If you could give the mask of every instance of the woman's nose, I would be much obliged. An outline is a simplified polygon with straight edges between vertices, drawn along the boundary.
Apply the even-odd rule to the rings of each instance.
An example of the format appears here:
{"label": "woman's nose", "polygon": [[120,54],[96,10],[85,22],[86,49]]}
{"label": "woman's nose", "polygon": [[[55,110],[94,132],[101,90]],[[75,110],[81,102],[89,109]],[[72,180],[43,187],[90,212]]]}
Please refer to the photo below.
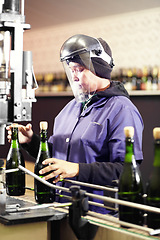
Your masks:
{"label": "woman's nose", "polygon": [[79,81],[78,73],[76,72],[74,72],[72,76],[74,82],[75,81]]}

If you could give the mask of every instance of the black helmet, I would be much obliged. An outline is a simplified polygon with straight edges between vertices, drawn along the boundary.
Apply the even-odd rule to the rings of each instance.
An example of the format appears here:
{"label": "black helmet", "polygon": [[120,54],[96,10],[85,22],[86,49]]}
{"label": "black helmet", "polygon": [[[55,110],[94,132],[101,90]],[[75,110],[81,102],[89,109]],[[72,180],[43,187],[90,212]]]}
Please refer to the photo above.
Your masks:
{"label": "black helmet", "polygon": [[109,46],[103,39],[99,38],[95,38],[88,36],[80,34],[78,34],[71,37],[67,40],[64,43],[61,48],[60,53],[60,59],[62,62],[65,61],[73,61],[78,62],[81,64],[79,61],[79,56],[88,52],[90,53],[90,57],[92,64],[94,68],[94,71],[97,76],[110,79],[110,74],[114,65],[113,63],[112,54],[111,50]]}

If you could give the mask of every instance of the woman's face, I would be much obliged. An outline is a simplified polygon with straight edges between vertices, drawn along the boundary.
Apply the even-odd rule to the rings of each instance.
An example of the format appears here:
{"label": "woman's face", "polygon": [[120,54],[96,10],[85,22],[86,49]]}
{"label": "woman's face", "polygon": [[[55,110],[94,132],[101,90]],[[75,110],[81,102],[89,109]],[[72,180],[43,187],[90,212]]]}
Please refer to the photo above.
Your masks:
{"label": "woman's face", "polygon": [[69,66],[71,72],[73,83],[79,85],[79,88],[85,92],[90,93],[95,92],[97,89],[97,84],[96,79],[94,74],[83,66],[78,63],[72,62],[71,63],[70,61]]}

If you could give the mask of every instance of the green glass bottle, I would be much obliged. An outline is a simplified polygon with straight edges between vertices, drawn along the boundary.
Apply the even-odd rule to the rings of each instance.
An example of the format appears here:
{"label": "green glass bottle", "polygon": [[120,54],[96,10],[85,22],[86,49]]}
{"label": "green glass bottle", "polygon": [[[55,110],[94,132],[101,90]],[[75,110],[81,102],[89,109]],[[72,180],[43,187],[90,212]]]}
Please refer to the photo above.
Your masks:
{"label": "green glass bottle", "polygon": [[[50,158],[49,149],[48,147],[47,136],[48,123],[46,122],[40,122],[40,146],[39,151],[35,165],[35,169],[34,170],[35,174],[43,178],[46,174],[42,175],[39,174],[39,171],[48,165],[43,165],[42,162],[46,159]],[[54,202],[55,198],[55,189],[49,187],[39,181],[35,179],[34,181],[35,197],[36,202],[40,204],[43,203],[49,203]],[[49,182],[52,183],[53,179],[50,179]],[[48,172],[47,175],[49,174]]]}
{"label": "green glass bottle", "polygon": [[[6,165],[6,169],[13,169],[18,167],[18,165],[23,165],[21,166],[25,167],[25,164],[24,159],[19,147],[18,136],[18,124],[13,124],[12,131],[12,139],[10,148],[7,156]],[[6,175],[6,191],[8,195],[13,196],[17,196],[24,195],[25,193],[25,174],[23,171],[19,170],[19,171],[8,173]]]}
{"label": "green glass bottle", "polygon": [[[160,128],[155,128],[153,129],[154,145],[154,155],[153,168],[149,181],[148,181],[146,189],[147,189],[147,204],[151,206],[160,208]],[[160,214],[152,213],[153,212],[148,212],[147,217],[147,224],[149,228],[158,229],[160,228]]]}
{"label": "green glass bottle", "polygon": [[0,189],[3,189],[5,184],[5,180],[4,177],[5,175],[3,165],[4,167],[4,163],[3,159],[0,159]]}
{"label": "green glass bottle", "polygon": [[[132,127],[125,127],[124,129],[126,146],[126,150],[124,164],[123,170],[120,177],[119,181],[119,185],[118,194],[119,199],[127,201],[136,203],[143,204],[143,186],[140,172],[139,168],[136,163],[134,152],[134,128]],[[143,211],[136,208],[125,206],[123,205],[119,205],[119,220],[139,225],[143,225]]]}

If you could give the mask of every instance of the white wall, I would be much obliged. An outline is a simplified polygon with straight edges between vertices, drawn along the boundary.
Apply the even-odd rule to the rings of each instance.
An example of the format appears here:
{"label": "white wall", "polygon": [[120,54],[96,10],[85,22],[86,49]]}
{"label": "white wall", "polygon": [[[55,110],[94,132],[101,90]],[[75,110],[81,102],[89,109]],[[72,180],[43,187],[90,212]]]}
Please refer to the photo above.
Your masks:
{"label": "white wall", "polygon": [[106,17],[99,18],[91,20],[78,22],[56,26],[34,31],[32,29],[24,32],[24,50],[31,50],[33,53],[33,64],[35,73],[39,73],[58,72],[63,70],[62,66],[59,59],[59,51],[64,41],[71,36],[79,33],[89,35],[95,37],[101,37],[107,41],[111,47],[116,68],[123,67],[138,67],[142,68],[144,65],[151,66],[157,65],[160,66],[160,8],[151,9],[142,11],[134,12]]}

